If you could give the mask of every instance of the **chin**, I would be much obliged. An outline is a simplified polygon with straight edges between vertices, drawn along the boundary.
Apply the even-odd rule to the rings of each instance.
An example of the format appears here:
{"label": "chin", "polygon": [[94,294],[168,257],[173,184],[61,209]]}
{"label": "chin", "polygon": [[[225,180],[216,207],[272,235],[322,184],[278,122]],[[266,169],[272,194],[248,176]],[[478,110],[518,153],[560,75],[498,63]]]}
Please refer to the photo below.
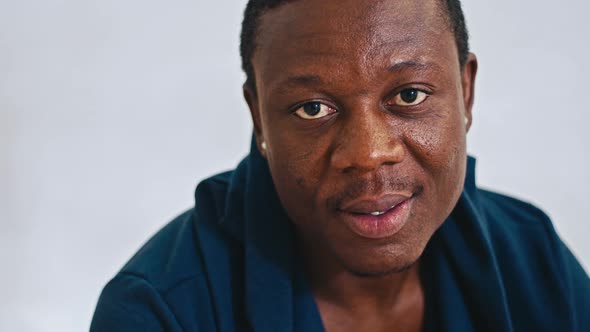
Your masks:
{"label": "chin", "polygon": [[347,271],[353,275],[362,278],[376,278],[385,277],[390,275],[404,272],[408,270],[416,264],[417,260],[413,261],[404,265],[386,266],[374,267],[364,267],[350,268],[346,267]]}
{"label": "chin", "polygon": [[398,248],[389,248],[386,246],[369,252],[363,250],[357,251],[354,256],[345,255],[341,256],[340,262],[344,269],[355,276],[368,278],[373,277],[381,277],[406,271],[416,264],[423,250],[416,250],[417,248],[408,249]]}

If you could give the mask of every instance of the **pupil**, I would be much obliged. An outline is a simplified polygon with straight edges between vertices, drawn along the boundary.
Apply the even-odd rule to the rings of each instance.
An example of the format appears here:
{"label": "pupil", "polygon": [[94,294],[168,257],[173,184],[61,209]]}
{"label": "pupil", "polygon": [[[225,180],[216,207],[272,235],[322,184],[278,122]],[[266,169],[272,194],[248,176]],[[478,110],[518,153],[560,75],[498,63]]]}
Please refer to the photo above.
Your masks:
{"label": "pupil", "polygon": [[414,89],[409,89],[401,92],[400,96],[405,103],[412,103],[417,100],[418,95],[418,91]]}
{"label": "pupil", "polygon": [[319,103],[307,103],[309,104],[305,104],[303,108],[305,113],[310,116],[314,116],[318,114],[320,112],[321,108],[321,104]]}

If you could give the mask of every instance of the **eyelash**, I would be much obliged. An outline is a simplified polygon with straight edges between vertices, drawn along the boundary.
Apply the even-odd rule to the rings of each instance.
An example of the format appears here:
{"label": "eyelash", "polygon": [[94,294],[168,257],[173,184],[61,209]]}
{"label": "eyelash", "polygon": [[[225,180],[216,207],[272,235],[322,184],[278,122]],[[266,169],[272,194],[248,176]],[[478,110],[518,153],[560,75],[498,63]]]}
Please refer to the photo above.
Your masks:
{"label": "eyelash", "polygon": [[[317,120],[328,116],[334,113],[338,112],[338,108],[331,106],[331,104],[323,100],[312,100],[306,102],[300,103],[290,108],[290,113],[304,120]],[[306,118],[297,114],[298,111],[306,106],[313,104],[317,104],[316,103],[326,107],[333,111],[332,112],[324,116],[317,118]],[[321,112],[321,109],[320,111],[317,112]],[[313,114],[312,116],[309,117],[313,117]]]}
{"label": "eyelash", "polygon": [[407,87],[401,90],[400,90],[394,94],[392,98],[388,98],[388,101],[395,101],[403,92],[412,90],[418,92],[419,95],[421,93],[425,95],[423,95],[423,99],[419,102],[413,105],[401,105],[393,103],[387,103],[385,104],[390,105],[396,107],[402,107],[406,108],[411,107],[415,107],[420,105],[426,101],[432,94],[431,92],[425,90],[420,88],[411,87]]}
{"label": "eyelash", "polygon": [[[302,102],[290,108],[290,113],[299,117],[304,120],[318,120],[328,116],[334,113],[338,112],[338,108],[332,106],[325,101],[321,100],[312,100],[310,101]],[[297,111],[306,106],[315,103],[317,103],[327,107],[333,110],[333,112],[324,116],[317,118],[310,118],[314,116],[312,115],[308,118],[303,116],[297,115]],[[424,103],[432,94],[432,93],[424,89],[412,87],[407,87],[399,90],[390,98],[388,98],[389,101],[393,101],[401,95],[404,91],[413,90],[424,94],[423,99],[418,103],[414,105],[400,105],[393,102],[392,103],[388,102],[386,104],[387,106],[394,107],[411,108],[416,107]]]}

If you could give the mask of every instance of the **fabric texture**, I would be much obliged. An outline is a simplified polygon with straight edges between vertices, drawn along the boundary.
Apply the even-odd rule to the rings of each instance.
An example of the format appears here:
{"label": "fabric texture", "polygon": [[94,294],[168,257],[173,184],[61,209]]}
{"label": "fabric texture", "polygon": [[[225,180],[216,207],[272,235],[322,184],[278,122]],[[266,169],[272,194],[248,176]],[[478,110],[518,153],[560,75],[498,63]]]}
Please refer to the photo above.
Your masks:
{"label": "fabric texture", "polygon": [[[173,220],[148,241],[105,287],[98,302],[90,330],[95,332],[138,331],[323,331],[321,318],[302,272],[300,258],[294,250],[294,231],[277,197],[266,162],[253,144],[250,153],[234,171],[223,173],[205,180],[198,185],[195,196],[195,207]],[[548,217],[534,206],[506,196],[479,189],[475,186],[475,160],[469,156],[464,190],[452,214],[434,234],[421,259],[421,273],[426,293],[425,331],[590,331],[590,279],[572,254],[557,235]]]}

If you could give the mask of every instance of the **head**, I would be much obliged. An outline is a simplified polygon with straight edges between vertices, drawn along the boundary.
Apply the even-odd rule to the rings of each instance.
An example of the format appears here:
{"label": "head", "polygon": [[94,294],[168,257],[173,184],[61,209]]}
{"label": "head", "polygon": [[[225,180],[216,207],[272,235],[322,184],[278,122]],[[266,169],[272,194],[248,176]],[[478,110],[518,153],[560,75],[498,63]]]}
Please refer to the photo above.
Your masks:
{"label": "head", "polygon": [[297,229],[304,246],[328,264],[337,265],[354,274],[373,276],[402,270],[417,261],[428,241],[454,208],[463,188],[466,163],[466,134],[470,126],[474,83],[477,66],[476,57],[468,53],[467,34],[458,0],[382,0],[366,1],[344,0],[278,0],[270,1],[250,0],[246,11],[242,33],[243,66],[247,76],[244,93],[252,115],[255,134],[261,154],[266,158],[280,201]]}

